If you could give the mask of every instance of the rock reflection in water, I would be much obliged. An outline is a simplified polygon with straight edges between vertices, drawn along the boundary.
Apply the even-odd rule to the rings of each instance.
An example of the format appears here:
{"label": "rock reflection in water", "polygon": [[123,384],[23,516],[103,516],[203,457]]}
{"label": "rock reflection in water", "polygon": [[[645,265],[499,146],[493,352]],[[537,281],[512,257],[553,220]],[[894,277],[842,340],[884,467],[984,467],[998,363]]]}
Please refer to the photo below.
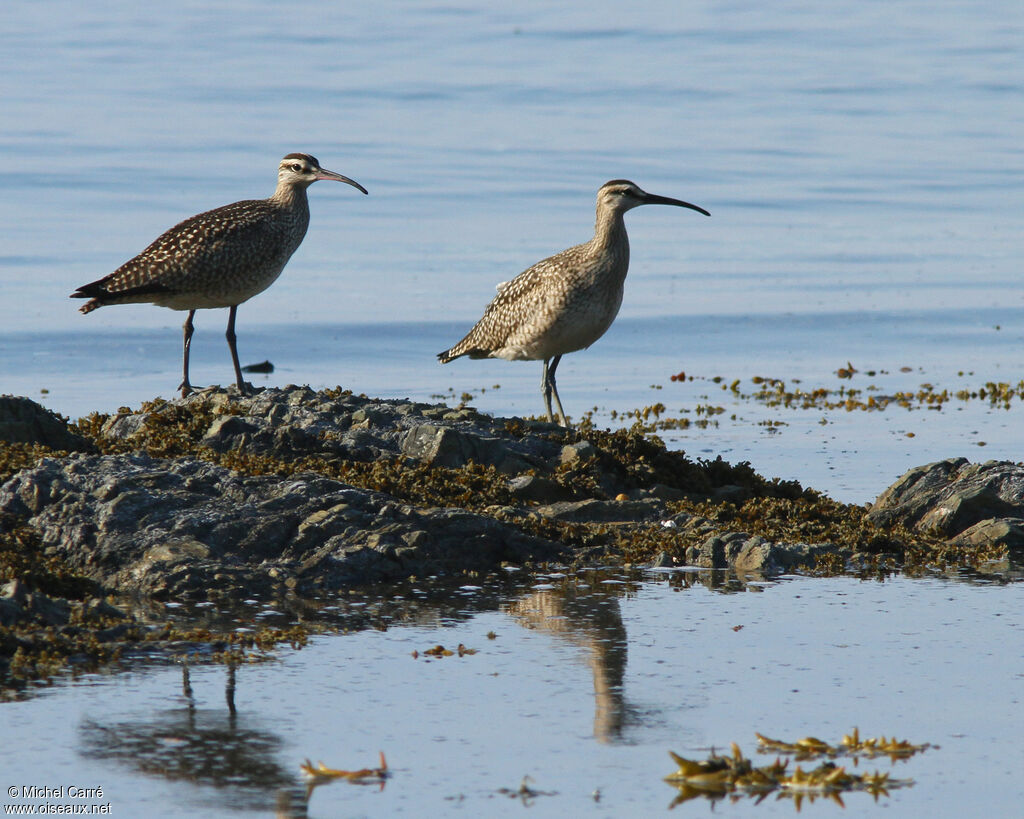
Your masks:
{"label": "rock reflection in water", "polygon": [[111,760],[141,773],[174,781],[185,780],[197,785],[233,789],[229,803],[236,809],[266,809],[274,803],[276,816],[298,819],[307,815],[308,794],[297,776],[287,773],[275,758],[283,742],[278,734],[246,723],[251,719],[237,712],[234,702],[236,671],[234,666],[228,667],[225,691],[227,710],[198,708],[195,702],[187,664],[183,669],[182,686],[184,707],[153,712],[149,719],[137,718],[106,724],[96,719],[86,720],[79,728],[80,741],[90,758]]}

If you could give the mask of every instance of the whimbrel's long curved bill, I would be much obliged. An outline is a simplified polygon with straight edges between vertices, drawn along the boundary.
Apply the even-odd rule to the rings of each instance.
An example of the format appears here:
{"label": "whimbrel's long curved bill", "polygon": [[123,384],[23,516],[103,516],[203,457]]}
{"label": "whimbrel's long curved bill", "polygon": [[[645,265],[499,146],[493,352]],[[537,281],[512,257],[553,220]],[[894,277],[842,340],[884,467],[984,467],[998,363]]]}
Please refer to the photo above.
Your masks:
{"label": "whimbrel's long curved bill", "polygon": [[364,194],[368,194],[368,191],[361,185],[355,181],[341,174],[321,168],[318,168],[317,172],[316,180],[327,180],[343,182],[356,188]]}
{"label": "whimbrel's long curved bill", "polygon": [[711,215],[708,211],[701,207],[684,201],[672,198],[651,194],[644,192],[643,204],[657,204],[678,206],[694,210],[707,216]]}

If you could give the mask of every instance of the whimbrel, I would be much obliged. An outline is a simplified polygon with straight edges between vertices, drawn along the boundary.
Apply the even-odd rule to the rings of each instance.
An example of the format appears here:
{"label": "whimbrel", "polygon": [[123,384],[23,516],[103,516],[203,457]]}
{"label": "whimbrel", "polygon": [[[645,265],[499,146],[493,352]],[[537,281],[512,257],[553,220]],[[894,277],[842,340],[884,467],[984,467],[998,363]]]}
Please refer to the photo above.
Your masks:
{"label": "whimbrel", "polygon": [[70,297],[91,299],[79,310],[84,314],[110,304],[147,303],[189,312],[183,327],[183,380],[180,386],[182,398],[194,390],[189,381],[189,358],[194,316],[197,309],[230,307],[226,334],[239,390],[245,391],[236,347],[235,324],[237,306],[271,286],[303,239],[310,219],[306,188],[319,179],[344,182],[367,194],[366,189],[350,178],[321,168],[316,158],[305,153],[290,153],[279,162],[277,189],[269,199],[241,201],[193,216],[165,232],[143,251],[109,275],[78,288]]}
{"label": "whimbrel", "polygon": [[626,211],[641,205],[654,204],[673,205],[691,209],[710,216],[703,208],[675,199],[649,194],[628,180],[611,180],[598,190],[595,235],[590,241],[570,248],[537,263],[511,280],[497,285],[498,294],[486,309],[483,316],[464,338],[451,348],[437,355],[442,364],[464,355],[474,358],[499,358],[509,360],[543,360],[542,390],[549,422],[554,422],[551,400],[553,396],[557,406],[560,424],[568,426],[555,383],[555,372],[562,355],[588,347],[604,334],[614,320],[620,308],[629,261],[629,245],[623,217]]}

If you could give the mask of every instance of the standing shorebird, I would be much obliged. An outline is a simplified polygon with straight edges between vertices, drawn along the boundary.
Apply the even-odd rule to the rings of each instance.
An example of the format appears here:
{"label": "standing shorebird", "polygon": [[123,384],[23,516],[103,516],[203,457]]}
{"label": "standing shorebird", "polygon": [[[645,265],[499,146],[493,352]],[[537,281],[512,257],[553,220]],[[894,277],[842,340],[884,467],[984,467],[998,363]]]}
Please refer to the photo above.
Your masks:
{"label": "standing shorebird", "polygon": [[448,350],[437,354],[442,365],[465,354],[472,358],[500,358],[508,360],[543,360],[542,390],[549,422],[554,422],[551,398],[556,402],[560,424],[568,426],[555,383],[555,372],[562,355],[588,347],[604,334],[614,320],[620,308],[629,261],[629,244],[623,218],[626,211],[641,205],[656,204],[680,206],[711,216],[704,208],[675,199],[649,194],[628,180],[611,180],[598,190],[595,235],[589,242],[572,247],[539,262],[509,281],[497,285],[498,294],[486,309],[483,316],[462,340]]}
{"label": "standing shorebird", "polygon": [[184,326],[182,398],[194,390],[189,381],[189,358],[194,316],[197,309],[230,307],[226,334],[239,391],[245,390],[236,348],[235,321],[238,306],[273,284],[303,239],[309,223],[307,188],[317,180],[332,180],[346,183],[367,194],[366,189],[350,178],[321,168],[316,158],[305,153],[290,153],[279,162],[277,189],[269,199],[241,201],[193,216],[165,232],[143,251],[109,275],[77,289],[70,297],[91,299],[79,310],[86,314],[109,304],[147,303],[189,312]]}

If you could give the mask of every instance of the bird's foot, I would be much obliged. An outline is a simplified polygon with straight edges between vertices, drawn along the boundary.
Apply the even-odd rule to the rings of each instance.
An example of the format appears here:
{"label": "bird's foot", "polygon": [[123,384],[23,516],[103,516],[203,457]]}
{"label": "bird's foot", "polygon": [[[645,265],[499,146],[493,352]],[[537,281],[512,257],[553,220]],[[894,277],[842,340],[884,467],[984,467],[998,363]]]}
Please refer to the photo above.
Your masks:
{"label": "bird's foot", "polygon": [[258,389],[248,382],[239,382],[229,388],[229,392],[236,391],[243,396],[250,396],[261,390],[262,388]]}
{"label": "bird's foot", "polygon": [[212,385],[204,387],[197,387],[190,384],[183,384],[178,387],[181,392],[181,397],[185,398],[191,395],[204,395],[221,389],[218,385]]}

